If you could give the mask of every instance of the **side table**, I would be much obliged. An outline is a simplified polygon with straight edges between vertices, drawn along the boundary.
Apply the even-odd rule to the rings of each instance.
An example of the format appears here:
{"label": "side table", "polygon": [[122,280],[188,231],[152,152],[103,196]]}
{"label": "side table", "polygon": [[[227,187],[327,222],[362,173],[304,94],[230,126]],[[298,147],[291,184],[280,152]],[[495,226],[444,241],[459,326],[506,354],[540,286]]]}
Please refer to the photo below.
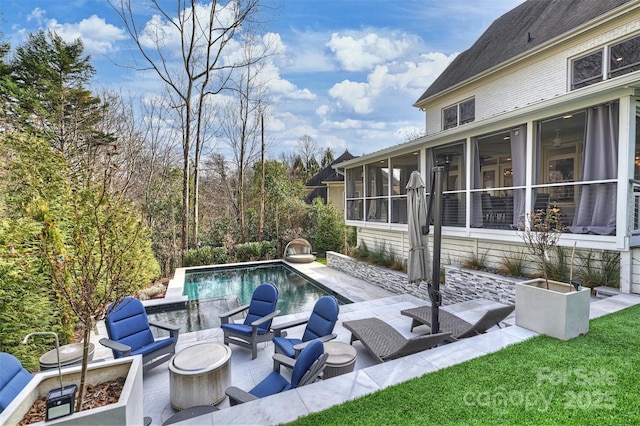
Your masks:
{"label": "side table", "polygon": [[204,405],[216,405],[224,400],[226,388],[230,386],[231,371],[230,367],[231,351],[229,346],[217,343],[201,343],[185,348],[172,357],[169,363],[170,381],[170,401],[173,408],[177,410],[182,410],[190,407]]}
{"label": "side table", "polygon": [[342,342],[331,341],[324,343],[325,352],[328,353],[328,357],[326,361],[326,366],[323,377],[323,380],[353,371],[357,357],[357,351],[353,346]]}
{"label": "side table", "polygon": [[[81,363],[83,352],[83,342],[65,345],[59,347],[60,359],[60,366],[63,367]],[[57,349],[53,349],[40,356],[39,361],[40,369],[42,370],[58,368]],[[93,343],[89,343],[88,361],[92,361],[95,347]]]}

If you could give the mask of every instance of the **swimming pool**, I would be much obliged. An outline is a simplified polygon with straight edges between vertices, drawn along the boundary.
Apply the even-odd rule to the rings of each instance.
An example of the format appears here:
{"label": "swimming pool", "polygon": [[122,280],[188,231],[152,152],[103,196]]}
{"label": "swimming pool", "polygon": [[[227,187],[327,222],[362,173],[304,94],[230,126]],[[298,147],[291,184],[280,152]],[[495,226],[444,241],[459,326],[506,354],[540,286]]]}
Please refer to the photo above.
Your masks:
{"label": "swimming pool", "polygon": [[254,289],[261,283],[270,282],[278,288],[279,295],[277,308],[281,311],[280,315],[311,311],[318,298],[325,295],[334,295],[340,304],[352,302],[304,275],[282,262],[246,264],[238,264],[234,266],[187,270],[185,274],[183,294],[189,298],[186,303],[167,306],[147,307],[149,319],[173,324],[181,326],[181,332],[189,332],[218,327],[220,325],[219,314],[239,306],[250,302]]}

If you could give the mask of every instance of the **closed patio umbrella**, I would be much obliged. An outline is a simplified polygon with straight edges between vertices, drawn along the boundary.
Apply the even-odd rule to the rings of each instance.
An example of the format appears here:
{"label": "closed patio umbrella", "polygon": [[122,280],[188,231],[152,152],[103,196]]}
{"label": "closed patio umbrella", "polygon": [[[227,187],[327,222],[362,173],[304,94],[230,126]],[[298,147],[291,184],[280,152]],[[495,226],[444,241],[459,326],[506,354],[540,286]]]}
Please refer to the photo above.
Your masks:
{"label": "closed patio umbrella", "polygon": [[408,235],[409,239],[409,250],[407,268],[409,283],[424,281],[428,281],[430,274],[431,257],[428,249],[427,226],[427,212],[425,192],[425,186],[419,171],[413,171],[410,176],[407,186]]}

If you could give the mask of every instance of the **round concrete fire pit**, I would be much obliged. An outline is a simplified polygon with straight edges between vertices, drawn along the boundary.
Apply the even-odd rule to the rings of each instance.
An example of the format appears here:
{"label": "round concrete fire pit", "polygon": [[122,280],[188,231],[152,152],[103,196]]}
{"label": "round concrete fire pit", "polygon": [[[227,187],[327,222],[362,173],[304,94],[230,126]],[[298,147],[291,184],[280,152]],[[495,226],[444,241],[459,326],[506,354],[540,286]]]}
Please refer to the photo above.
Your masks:
{"label": "round concrete fire pit", "polygon": [[225,389],[230,386],[230,378],[231,374],[230,367],[231,350],[228,346],[217,343],[204,343],[191,346],[182,350],[172,357],[169,363],[170,379],[170,401],[173,408],[179,410],[200,405],[216,405],[225,399]]}

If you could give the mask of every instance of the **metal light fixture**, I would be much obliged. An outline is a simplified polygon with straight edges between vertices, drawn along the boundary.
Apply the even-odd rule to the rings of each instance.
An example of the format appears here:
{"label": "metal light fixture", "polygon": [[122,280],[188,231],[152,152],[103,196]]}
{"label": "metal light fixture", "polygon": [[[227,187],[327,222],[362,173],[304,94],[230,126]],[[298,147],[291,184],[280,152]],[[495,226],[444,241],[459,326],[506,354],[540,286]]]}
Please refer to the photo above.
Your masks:
{"label": "metal light fixture", "polygon": [[561,146],[562,142],[561,138],[559,137],[559,133],[560,129],[555,129],[556,133],[556,135],[553,139],[552,141],[553,143],[553,147],[557,147],[556,148]]}
{"label": "metal light fixture", "polygon": [[75,396],[78,387],[74,384],[67,386],[63,386],[58,335],[54,332],[32,332],[25,336],[25,337],[21,343],[26,345],[29,338],[36,335],[52,335],[55,337],[56,347],[56,352],[58,363],[58,371],[60,384],[60,388],[52,389],[47,396],[46,405],[46,421],[72,414],[74,412]]}

